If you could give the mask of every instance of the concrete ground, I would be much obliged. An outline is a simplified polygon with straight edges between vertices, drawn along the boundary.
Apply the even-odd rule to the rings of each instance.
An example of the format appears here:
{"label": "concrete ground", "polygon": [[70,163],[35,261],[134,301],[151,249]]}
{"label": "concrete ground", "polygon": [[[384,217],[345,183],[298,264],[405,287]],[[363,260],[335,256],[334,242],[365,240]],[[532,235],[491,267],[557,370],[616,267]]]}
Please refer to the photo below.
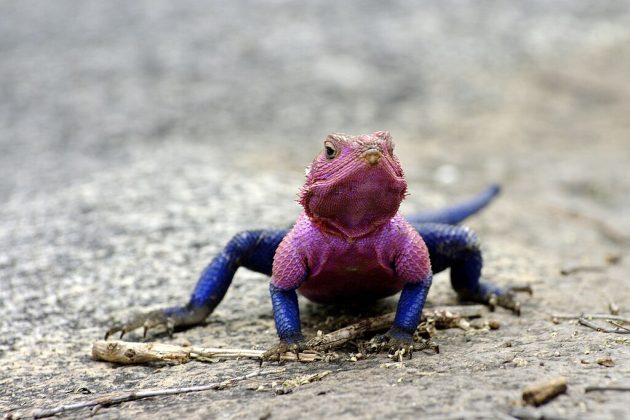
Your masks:
{"label": "concrete ground", "polygon": [[[628,248],[630,232],[630,1],[517,2],[373,1],[210,1],[59,1],[53,2],[3,1],[0,9],[0,414],[54,407],[116,391],[202,384],[257,370],[257,363],[240,361],[121,367],[91,360],[90,347],[113,322],[137,311],[185,303],[200,270],[233,234],[247,228],[290,225],[300,210],[295,200],[306,167],[328,132],[360,133],[390,129],[408,177],[410,195],[402,207],[405,212],[439,207],[466,197],[497,180],[505,187],[500,200],[469,222],[484,241],[485,277],[499,284],[530,283],[536,293],[524,297],[521,318],[500,310],[482,317],[499,321],[502,328],[490,331],[439,330],[434,337],[442,349],[438,355],[419,353],[399,366],[380,354],[353,363],[345,349],[336,363],[287,364],[283,373],[242,382],[225,390],[149,399],[102,408],[93,414],[101,418],[249,418],[344,417],[509,418],[514,415],[542,418],[629,418],[630,392],[583,392],[588,385],[630,385],[630,335],[597,332],[570,321],[551,323],[551,313],[607,312],[612,301],[628,316],[630,305]],[[239,270],[228,295],[206,324],[156,341],[264,349],[276,342],[265,277]],[[516,412],[524,385],[561,375],[568,379],[568,393],[537,409]],[[302,302],[304,330],[311,335],[345,314],[344,308],[328,308]],[[270,383],[330,370],[326,378],[277,396]],[[456,300],[445,274],[438,275],[429,297],[429,305],[453,304]],[[394,308],[395,297],[375,306],[376,314]],[[65,416],[86,418],[91,412],[79,409]],[[611,368],[596,362],[605,356],[614,360]],[[565,276],[560,270],[578,267]]]}

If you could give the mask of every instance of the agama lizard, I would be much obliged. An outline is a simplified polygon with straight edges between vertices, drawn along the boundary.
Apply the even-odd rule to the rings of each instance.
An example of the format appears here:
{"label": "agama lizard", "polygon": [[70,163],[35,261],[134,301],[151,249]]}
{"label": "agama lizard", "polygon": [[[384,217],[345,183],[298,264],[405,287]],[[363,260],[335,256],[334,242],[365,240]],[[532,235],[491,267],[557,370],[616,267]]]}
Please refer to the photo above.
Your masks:
{"label": "agama lizard", "polygon": [[105,336],[119,331],[121,336],[134,329],[144,326],[144,335],[150,327],[165,326],[169,331],[202,323],[222,300],[237,269],[243,267],[271,276],[270,291],[276,328],[281,342],[268,355],[302,347],[305,343],[301,328],[297,294],[319,303],[362,301],[379,299],[401,292],[393,325],[381,338],[388,348],[408,348],[420,320],[421,314],[434,274],[449,268],[452,286],[461,299],[505,307],[519,314],[520,307],[512,291],[481,281],[482,257],[477,236],[469,229],[457,224],[483,207],[499,192],[499,187],[495,185],[471,200],[443,210],[404,218],[398,211],[408,189],[399,160],[393,153],[394,145],[389,132],[376,132],[368,135],[352,136],[331,133],[325,140],[324,148],[307,170],[307,178],[298,198],[304,210],[291,230],[254,230],[237,233],[203,271],[188,303],[184,306],[171,307],[138,315],[127,323],[114,326]]}

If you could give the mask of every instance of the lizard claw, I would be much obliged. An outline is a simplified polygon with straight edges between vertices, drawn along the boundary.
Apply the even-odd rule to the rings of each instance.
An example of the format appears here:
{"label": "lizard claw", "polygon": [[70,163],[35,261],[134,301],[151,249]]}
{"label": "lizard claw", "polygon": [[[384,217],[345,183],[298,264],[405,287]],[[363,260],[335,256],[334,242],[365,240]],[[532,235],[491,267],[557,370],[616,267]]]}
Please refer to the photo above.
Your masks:
{"label": "lizard claw", "polygon": [[143,337],[146,338],[148,330],[158,327],[162,327],[166,328],[168,335],[172,336],[174,329],[174,321],[161,310],[157,310],[133,316],[129,321],[122,323],[118,323],[111,327],[105,334],[105,340],[114,333],[120,332],[120,340],[127,333],[141,327],[143,328]]}
{"label": "lizard claw", "polygon": [[516,298],[516,292],[525,292],[531,295],[534,294],[530,285],[520,286],[516,286],[501,288],[485,283],[480,283],[478,290],[472,293],[466,292],[459,292],[460,299],[473,301],[483,303],[487,305],[491,311],[494,311],[496,307],[501,307],[512,311],[515,315],[520,316],[521,312],[521,304]]}
{"label": "lizard claw", "polygon": [[527,293],[531,296],[533,293],[531,286],[527,285],[523,286],[514,286],[506,288],[503,293],[492,293],[488,296],[487,303],[490,309],[493,310],[498,306],[512,311],[515,315],[520,316],[521,314],[521,303],[516,298],[516,292],[523,292]]}
{"label": "lizard claw", "polygon": [[490,311],[494,311],[498,307],[502,307],[506,309],[511,310],[515,315],[520,316],[521,312],[521,306],[520,302],[516,300],[514,293],[508,291],[502,294],[492,293],[488,295],[487,302]]}
{"label": "lizard claw", "polygon": [[376,352],[387,351],[391,356],[398,357],[401,361],[405,355],[411,360],[414,351],[431,350],[438,355],[440,347],[432,340],[419,337],[414,338],[413,334],[410,334],[393,326],[387,333],[375,336],[369,343],[369,347],[368,351]]}
{"label": "lizard claw", "polygon": [[518,284],[520,285],[515,285],[507,287],[508,292],[517,292],[528,293],[531,297],[533,294],[533,289],[530,284]]}
{"label": "lizard claw", "polygon": [[384,334],[375,336],[370,342],[372,351],[377,352],[386,351],[391,355],[399,356],[401,358],[407,354],[410,360],[414,351],[413,335],[394,327],[392,327],[389,331]]}
{"label": "lizard claw", "polygon": [[285,341],[281,341],[277,344],[272,347],[263,354],[260,360],[261,366],[263,361],[276,361],[281,362],[282,356],[286,353],[291,352],[295,354],[298,361],[299,359],[299,353],[307,348],[306,344],[303,340],[292,343],[289,343]]}

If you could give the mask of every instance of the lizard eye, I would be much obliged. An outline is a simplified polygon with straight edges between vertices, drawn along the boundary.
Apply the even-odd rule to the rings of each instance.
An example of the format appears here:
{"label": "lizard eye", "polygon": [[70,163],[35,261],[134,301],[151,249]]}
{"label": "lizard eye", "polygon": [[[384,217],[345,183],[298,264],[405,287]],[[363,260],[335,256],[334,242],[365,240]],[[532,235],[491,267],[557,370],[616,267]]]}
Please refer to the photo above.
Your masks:
{"label": "lizard eye", "polygon": [[326,157],[329,161],[333,159],[337,156],[338,152],[336,148],[332,142],[325,142],[325,151]]}

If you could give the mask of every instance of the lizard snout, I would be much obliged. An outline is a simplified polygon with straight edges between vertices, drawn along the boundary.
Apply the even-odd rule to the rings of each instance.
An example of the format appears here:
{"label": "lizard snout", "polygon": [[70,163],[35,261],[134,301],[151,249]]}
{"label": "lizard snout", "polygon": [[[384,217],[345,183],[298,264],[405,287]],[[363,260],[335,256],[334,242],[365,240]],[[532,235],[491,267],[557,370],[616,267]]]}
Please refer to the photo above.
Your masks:
{"label": "lizard snout", "polygon": [[364,159],[372,166],[377,165],[380,160],[382,156],[382,154],[380,150],[376,148],[371,148],[362,153],[363,160]]}

